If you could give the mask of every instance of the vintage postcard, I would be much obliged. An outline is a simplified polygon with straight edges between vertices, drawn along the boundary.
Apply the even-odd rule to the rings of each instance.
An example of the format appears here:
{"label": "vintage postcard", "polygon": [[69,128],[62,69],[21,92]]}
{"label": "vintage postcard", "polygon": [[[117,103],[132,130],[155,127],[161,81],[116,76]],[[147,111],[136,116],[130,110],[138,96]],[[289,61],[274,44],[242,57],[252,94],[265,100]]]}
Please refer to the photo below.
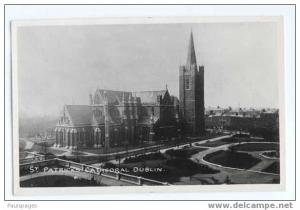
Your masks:
{"label": "vintage postcard", "polygon": [[281,17],[179,17],[173,18],[127,18],[40,20],[16,20],[11,23],[12,51],[14,171],[14,188],[16,194],[66,194],[80,192],[96,193],[129,192],[240,191],[260,191],[283,190],[285,185],[284,148],[284,107],[283,22]]}

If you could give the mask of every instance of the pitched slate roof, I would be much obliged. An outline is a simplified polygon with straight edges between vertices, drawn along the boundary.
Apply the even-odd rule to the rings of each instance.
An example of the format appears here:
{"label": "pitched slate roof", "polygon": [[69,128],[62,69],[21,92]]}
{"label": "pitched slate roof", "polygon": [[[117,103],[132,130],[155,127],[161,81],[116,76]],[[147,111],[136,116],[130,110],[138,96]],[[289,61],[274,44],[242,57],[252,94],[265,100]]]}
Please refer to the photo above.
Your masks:
{"label": "pitched slate roof", "polygon": [[157,103],[157,97],[160,96],[164,97],[165,93],[166,95],[167,90],[161,90],[157,91],[148,91],[134,92],[133,95],[135,95],[141,99],[141,103],[146,103],[153,104]]}
{"label": "pitched slate roof", "polygon": [[94,99],[95,103],[97,102],[97,98],[99,95],[99,102],[96,104],[104,104],[105,98],[106,96],[109,104],[120,104],[122,102],[123,98],[124,95],[125,97],[126,102],[131,94],[130,92],[122,91],[107,90],[101,89],[97,89],[95,94]]}
{"label": "pitched slate roof", "polygon": [[129,101],[130,96],[140,98],[141,103],[152,104],[156,104],[157,102],[157,97],[160,96],[164,97],[165,93],[166,95],[167,90],[151,91],[130,92],[124,91],[117,91],[111,90],[97,89],[95,94],[94,96],[94,100],[96,104],[104,104],[105,98],[106,96],[109,104],[121,104],[123,97],[125,97],[125,101]]}
{"label": "pitched slate roof", "polygon": [[93,115],[91,107],[87,105],[65,105],[65,110],[68,112],[70,119],[74,125],[91,124]]}
{"label": "pitched slate roof", "polygon": [[[87,105],[65,105],[65,109],[67,112],[73,125],[89,125],[104,124],[104,116],[98,117],[97,117],[93,114],[92,107]],[[121,123],[121,118],[120,114],[116,108],[114,107],[110,107],[109,110],[108,116],[108,120],[111,124],[118,123],[116,124]],[[97,108],[100,109],[103,113],[103,108]]]}
{"label": "pitched slate roof", "polygon": [[[140,99],[142,104],[148,104],[152,105],[157,103],[158,96],[162,96],[162,98],[167,94],[167,90],[152,91],[130,92],[109,90],[97,89],[93,100],[97,100],[97,104],[104,104],[105,98],[107,98],[110,105],[117,105],[122,103],[124,96],[125,98],[125,102],[129,100],[131,96],[135,96]],[[68,115],[72,124],[76,126],[77,125],[87,125],[104,124],[104,117],[99,117],[94,116],[93,110],[92,106],[86,105],[65,105],[65,111]],[[113,106],[109,106],[108,119],[109,123],[115,123],[119,124],[122,120],[121,114],[117,108]],[[145,117],[146,116],[141,116],[140,123],[149,123],[150,119],[149,116]],[[102,107],[97,108],[103,113],[105,112]],[[155,121],[158,121],[158,116],[155,116]]]}

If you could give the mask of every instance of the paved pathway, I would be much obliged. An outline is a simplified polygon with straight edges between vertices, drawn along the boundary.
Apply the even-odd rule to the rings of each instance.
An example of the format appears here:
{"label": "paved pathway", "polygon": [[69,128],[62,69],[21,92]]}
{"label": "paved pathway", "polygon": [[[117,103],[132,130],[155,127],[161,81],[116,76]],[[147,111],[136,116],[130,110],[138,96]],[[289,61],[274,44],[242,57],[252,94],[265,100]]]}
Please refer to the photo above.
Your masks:
{"label": "paved pathway", "polygon": [[[261,159],[261,162],[257,164],[250,169],[244,169],[229,167],[224,166],[206,161],[205,159],[204,161],[204,157],[208,154],[219,151],[220,150],[228,150],[228,148],[235,145],[244,144],[249,143],[247,142],[243,142],[239,143],[231,143],[215,147],[212,147],[208,149],[198,153],[192,156],[192,159],[199,163],[202,163],[209,166],[215,166],[218,168],[224,168],[233,170],[246,171],[257,173],[274,175],[278,175],[272,173],[262,172],[261,170],[265,168],[269,165],[275,161],[273,160],[268,160],[264,158],[264,159],[259,157],[259,155],[255,153],[259,153],[257,152],[244,152],[250,154]],[[272,143],[273,145],[273,142],[250,142],[253,143]],[[200,146],[199,146],[194,143],[193,146],[196,147],[202,147]],[[260,150],[259,154],[261,152]]]}

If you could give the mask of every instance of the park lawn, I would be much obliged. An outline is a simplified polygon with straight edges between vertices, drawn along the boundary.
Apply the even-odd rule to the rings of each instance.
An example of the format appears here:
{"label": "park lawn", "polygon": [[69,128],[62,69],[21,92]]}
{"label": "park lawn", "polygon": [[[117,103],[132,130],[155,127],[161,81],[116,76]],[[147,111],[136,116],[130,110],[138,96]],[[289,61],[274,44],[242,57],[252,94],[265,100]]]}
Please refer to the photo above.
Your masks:
{"label": "park lawn", "polygon": [[224,166],[229,167],[244,169],[249,169],[260,162],[261,160],[252,156],[252,155],[245,153],[227,150],[219,150],[219,151],[208,154],[203,159],[209,162]]}
{"label": "park lawn", "polygon": [[270,165],[261,171],[265,172],[277,174],[280,174],[280,165],[279,161],[276,161],[274,162]]}
{"label": "park lawn", "polygon": [[237,150],[240,151],[250,151],[248,152],[256,151],[260,151],[275,150],[279,150],[279,144],[273,143],[247,143],[243,144],[237,145],[231,147],[231,149]]}

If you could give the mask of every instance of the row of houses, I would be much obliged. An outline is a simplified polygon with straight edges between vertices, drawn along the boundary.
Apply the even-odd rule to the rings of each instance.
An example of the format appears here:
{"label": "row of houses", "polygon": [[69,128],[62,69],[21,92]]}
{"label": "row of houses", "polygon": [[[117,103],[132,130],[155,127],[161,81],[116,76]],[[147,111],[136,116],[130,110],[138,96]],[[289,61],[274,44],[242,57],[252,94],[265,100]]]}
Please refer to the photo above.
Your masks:
{"label": "row of houses", "polygon": [[262,109],[261,110],[255,109],[240,109],[236,110],[216,108],[218,109],[214,109],[206,110],[205,121],[205,125],[207,129],[218,130],[237,130],[242,131],[249,132],[254,135],[263,136],[269,138],[278,138],[279,134],[279,113],[277,109],[268,109],[270,110]]}

